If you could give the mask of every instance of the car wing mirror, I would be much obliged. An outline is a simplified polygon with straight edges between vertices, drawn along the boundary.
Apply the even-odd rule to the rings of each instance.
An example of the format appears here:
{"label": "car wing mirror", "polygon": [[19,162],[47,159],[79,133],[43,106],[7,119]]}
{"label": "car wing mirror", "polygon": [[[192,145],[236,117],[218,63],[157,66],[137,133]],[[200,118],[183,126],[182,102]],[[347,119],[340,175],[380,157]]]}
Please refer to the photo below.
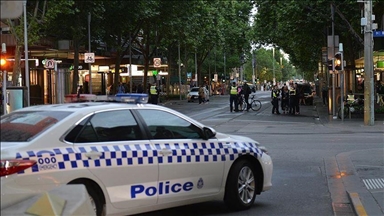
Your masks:
{"label": "car wing mirror", "polygon": [[216,136],[216,132],[213,128],[209,127],[204,127],[203,129],[204,139],[207,140],[215,137]]}

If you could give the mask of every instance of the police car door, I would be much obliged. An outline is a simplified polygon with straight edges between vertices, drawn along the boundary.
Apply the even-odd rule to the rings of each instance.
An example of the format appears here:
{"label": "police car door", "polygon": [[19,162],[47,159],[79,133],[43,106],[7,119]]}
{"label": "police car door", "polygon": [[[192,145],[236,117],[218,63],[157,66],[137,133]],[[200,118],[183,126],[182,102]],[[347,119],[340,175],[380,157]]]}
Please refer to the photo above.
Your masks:
{"label": "police car door", "polygon": [[221,160],[219,143],[217,139],[205,140],[202,137],[201,128],[178,116],[168,112],[160,110],[147,110],[141,109],[136,111],[138,111],[149,129],[152,137],[151,141],[158,152],[159,172],[159,183],[157,191],[159,198],[158,204],[192,199],[217,194],[220,190],[223,183],[222,180],[224,164]]}
{"label": "police car door", "polygon": [[109,198],[111,203],[114,207],[123,209],[148,206],[156,204],[157,200],[157,195],[155,189],[158,184],[158,164],[154,157],[156,152],[149,141],[143,135],[142,128],[137,123],[129,109],[117,110],[98,112],[84,120],[67,135],[68,138],[74,137],[74,147],[81,154],[84,164],[97,178],[104,185],[107,199]]}

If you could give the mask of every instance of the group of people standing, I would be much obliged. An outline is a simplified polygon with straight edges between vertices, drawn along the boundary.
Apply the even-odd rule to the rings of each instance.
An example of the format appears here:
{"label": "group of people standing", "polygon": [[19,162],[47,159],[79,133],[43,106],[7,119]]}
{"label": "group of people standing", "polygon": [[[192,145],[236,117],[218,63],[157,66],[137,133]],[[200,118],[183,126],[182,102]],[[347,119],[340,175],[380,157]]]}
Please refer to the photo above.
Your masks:
{"label": "group of people standing", "polygon": [[272,114],[280,114],[279,107],[279,101],[281,101],[281,109],[284,115],[285,114],[298,115],[300,112],[299,99],[299,95],[297,87],[297,83],[290,83],[290,84],[289,88],[285,83],[284,85],[280,90],[277,86],[277,85],[273,86],[271,93],[271,102],[273,106],[272,109]]}
{"label": "group of people standing", "polygon": [[[229,90],[230,94],[230,112],[240,112],[239,107],[246,106],[246,111],[249,111],[250,107],[249,100],[249,96],[252,92],[252,90],[250,86],[248,85],[246,80],[244,80],[243,83],[243,85],[237,85],[237,83],[236,82],[232,82],[232,87],[231,85]],[[244,100],[246,104],[242,104],[244,103]]]}

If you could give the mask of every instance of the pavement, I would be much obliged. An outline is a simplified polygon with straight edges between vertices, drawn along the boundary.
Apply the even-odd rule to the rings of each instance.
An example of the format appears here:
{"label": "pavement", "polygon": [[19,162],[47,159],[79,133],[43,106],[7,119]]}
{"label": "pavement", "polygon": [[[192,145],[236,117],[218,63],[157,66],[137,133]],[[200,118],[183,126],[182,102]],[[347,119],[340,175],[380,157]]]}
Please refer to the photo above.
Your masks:
{"label": "pavement", "polygon": [[[361,151],[349,152],[342,153],[333,158],[325,160],[325,166],[328,177],[328,184],[331,193],[335,215],[344,215],[345,207],[349,204],[356,215],[361,216],[363,215],[376,216],[384,215],[384,135],[383,138],[383,148],[377,149],[369,149]],[[358,117],[354,116],[343,120],[334,118],[333,115],[328,113],[328,107],[323,105],[320,98],[316,98],[314,102],[313,110],[315,110],[314,117],[321,124],[331,129],[343,130],[345,132],[349,131],[352,133],[357,130],[361,133],[379,133],[383,135],[384,131],[384,114],[375,114],[375,118],[374,125],[370,126],[364,125],[364,121],[363,116]],[[348,196],[343,195],[343,190]],[[381,175],[381,179],[376,177]],[[347,196],[348,200],[345,200]]]}
{"label": "pavement", "polygon": [[[325,169],[327,177],[329,190],[331,194],[333,208],[335,216],[356,214],[355,215],[359,216],[367,215],[372,216],[384,216],[384,114],[376,114],[375,117],[374,125],[370,126],[364,125],[364,121],[363,116],[354,116],[341,120],[328,113],[328,106],[323,106],[321,98],[315,97],[313,106],[300,106],[300,114],[297,116],[285,116],[295,121],[300,121],[315,122],[315,127],[303,127],[301,133],[313,133],[319,125],[323,131],[331,133],[354,133],[358,132],[364,134],[381,134],[383,137],[383,148],[377,149],[370,149],[341,153],[333,157],[324,159]],[[273,118],[279,118],[279,115],[271,115],[269,108],[256,112],[250,112],[245,115],[239,114],[239,118],[249,119],[253,115],[257,116],[258,121],[269,121]],[[209,119],[210,123],[218,126],[221,132],[232,131],[234,128],[226,128],[226,124],[222,124],[225,118],[230,115],[225,113],[217,115],[217,124],[214,119]],[[268,130],[263,126],[258,127],[252,126],[252,132],[259,132],[268,133]],[[214,96],[210,98],[212,99],[224,97],[229,98],[225,94],[224,96]],[[181,101],[170,101],[169,104],[177,104]],[[247,126],[239,132],[247,132]],[[270,106],[270,102],[266,102],[265,106]],[[296,118],[300,116],[304,118]]]}

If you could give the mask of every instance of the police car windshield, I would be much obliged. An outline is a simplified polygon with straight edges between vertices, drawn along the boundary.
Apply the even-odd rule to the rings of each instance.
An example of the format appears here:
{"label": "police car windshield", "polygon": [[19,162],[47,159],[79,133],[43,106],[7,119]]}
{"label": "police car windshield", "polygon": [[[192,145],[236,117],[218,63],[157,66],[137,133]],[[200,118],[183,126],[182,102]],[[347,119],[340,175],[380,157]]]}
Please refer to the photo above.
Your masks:
{"label": "police car windshield", "polygon": [[23,112],[14,112],[4,116],[1,119],[1,135],[0,142],[26,142],[31,140],[38,135],[70,114],[72,112],[58,111],[25,111]]}
{"label": "police car windshield", "polygon": [[191,92],[198,92],[199,88],[193,88],[192,87]]}

